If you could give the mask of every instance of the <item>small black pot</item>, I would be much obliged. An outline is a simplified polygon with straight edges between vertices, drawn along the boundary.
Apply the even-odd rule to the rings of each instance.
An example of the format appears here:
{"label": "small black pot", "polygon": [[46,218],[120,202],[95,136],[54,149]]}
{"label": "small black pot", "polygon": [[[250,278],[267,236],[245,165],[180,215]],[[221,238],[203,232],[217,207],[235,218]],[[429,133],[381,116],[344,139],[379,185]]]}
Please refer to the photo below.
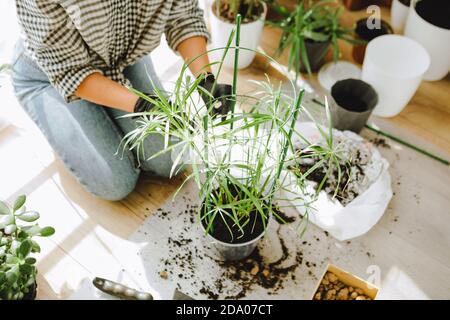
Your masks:
{"label": "small black pot", "polygon": [[[255,211],[248,214],[251,216],[251,222],[244,226],[244,234],[242,234],[240,230],[228,216],[224,215],[223,219],[220,217],[216,217],[212,224],[212,228],[206,235],[207,241],[211,243],[216,253],[222,260],[227,261],[239,260],[244,259],[250,255],[256,248],[260,239],[264,236],[267,229],[267,225],[271,216],[271,212],[268,212],[264,223],[259,214]],[[205,233],[208,226],[206,219],[202,219],[201,225],[204,233]],[[238,189],[233,185],[231,183],[229,187],[232,193]],[[202,204],[202,211],[204,208],[205,203],[203,199]],[[233,239],[229,233],[230,231],[234,234]],[[238,239],[239,236],[243,236],[242,237]]]}
{"label": "small black pot", "polygon": [[353,58],[357,63],[362,64],[364,60],[365,52],[368,42],[369,42],[377,37],[388,34],[392,34],[394,33],[392,28],[386,21],[382,20],[376,19],[380,24],[380,28],[371,29],[367,23],[369,18],[364,18],[357,21],[355,27],[355,38],[359,40],[363,40],[367,42],[366,44],[356,45],[353,46],[352,54]]}
{"label": "small black pot", "polygon": [[333,127],[340,130],[349,130],[358,133],[362,130],[373,110],[378,102],[378,95],[372,86],[361,80],[355,79],[347,79],[336,82],[331,88],[330,109]]}
{"label": "small black pot", "polygon": [[[317,72],[324,63],[324,59],[330,45],[330,41],[319,42],[310,40],[305,40],[305,44],[306,52],[310,66],[311,72]],[[300,68],[300,72],[304,73],[308,72],[305,65],[304,65],[303,60]]]}
{"label": "small black pot", "polygon": [[36,282],[30,287],[30,291],[26,294],[25,295],[22,300],[35,300],[37,295],[37,284]]}

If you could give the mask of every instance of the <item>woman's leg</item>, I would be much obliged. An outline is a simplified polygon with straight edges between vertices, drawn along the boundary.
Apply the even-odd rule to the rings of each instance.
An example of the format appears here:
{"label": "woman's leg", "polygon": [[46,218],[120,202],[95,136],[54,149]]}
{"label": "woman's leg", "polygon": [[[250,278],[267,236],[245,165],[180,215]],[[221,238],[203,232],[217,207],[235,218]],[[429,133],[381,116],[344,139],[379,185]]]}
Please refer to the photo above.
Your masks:
{"label": "woman's leg", "polygon": [[67,104],[58,93],[50,84],[46,76],[33,61],[21,53],[14,64],[13,83],[15,91],[21,105],[42,131],[50,144],[68,168],[88,191],[95,195],[108,200],[120,200],[129,194],[135,187],[139,174],[139,170],[135,168],[134,158],[132,152],[125,152],[123,157],[115,155],[123,136],[103,107],[81,100]]}
{"label": "woman's leg", "polygon": [[[150,135],[144,143],[144,155],[136,155],[140,161],[140,166],[143,171],[150,171],[160,176],[169,177],[173,164],[173,160],[172,153],[170,151],[150,160],[146,160],[150,157],[160,151],[164,149],[164,141],[162,136],[158,135]],[[145,93],[153,93],[152,81],[154,86],[162,90],[164,90],[154,70],[150,56],[147,55],[135,63],[124,70],[124,74],[130,81],[135,89]],[[126,114],[126,113],[119,110],[111,109],[107,111],[125,134],[135,129],[136,127],[136,119],[130,118],[119,118],[122,116]],[[178,166],[174,172],[176,172],[180,169]]]}

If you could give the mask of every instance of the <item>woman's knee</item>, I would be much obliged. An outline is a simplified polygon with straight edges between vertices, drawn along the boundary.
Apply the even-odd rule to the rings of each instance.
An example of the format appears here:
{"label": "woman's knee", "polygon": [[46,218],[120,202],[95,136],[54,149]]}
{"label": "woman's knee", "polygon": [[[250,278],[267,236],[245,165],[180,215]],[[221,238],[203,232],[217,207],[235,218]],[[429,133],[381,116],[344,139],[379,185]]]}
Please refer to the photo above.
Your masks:
{"label": "woman's knee", "polygon": [[139,176],[139,170],[136,169],[130,166],[127,168],[123,166],[118,166],[116,169],[112,168],[109,173],[105,172],[91,176],[88,181],[85,179],[79,179],[81,184],[92,194],[103,199],[111,201],[118,201],[127,197],[135,189]]}

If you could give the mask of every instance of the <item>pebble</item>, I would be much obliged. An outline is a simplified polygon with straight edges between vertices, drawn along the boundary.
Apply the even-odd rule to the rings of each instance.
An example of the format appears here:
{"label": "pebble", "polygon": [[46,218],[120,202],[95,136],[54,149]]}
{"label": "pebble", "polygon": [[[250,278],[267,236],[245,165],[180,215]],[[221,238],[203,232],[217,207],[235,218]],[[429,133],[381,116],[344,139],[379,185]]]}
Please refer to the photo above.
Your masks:
{"label": "pebble", "polygon": [[255,275],[259,272],[259,268],[258,265],[256,265],[251,269],[250,273],[253,275]]}
{"label": "pebble", "polygon": [[328,279],[332,284],[333,282],[333,284],[337,282],[338,279],[337,276],[332,273],[329,273],[328,275]]}
{"label": "pebble", "polygon": [[363,290],[359,288],[355,288],[351,286],[347,286],[346,284],[339,280],[337,276],[331,272],[327,272],[324,276],[319,285],[318,289],[313,298],[315,300],[372,300],[367,296],[366,296]]}
{"label": "pebble", "polygon": [[167,279],[168,277],[168,273],[165,271],[161,271],[159,274],[159,276],[163,279]]}

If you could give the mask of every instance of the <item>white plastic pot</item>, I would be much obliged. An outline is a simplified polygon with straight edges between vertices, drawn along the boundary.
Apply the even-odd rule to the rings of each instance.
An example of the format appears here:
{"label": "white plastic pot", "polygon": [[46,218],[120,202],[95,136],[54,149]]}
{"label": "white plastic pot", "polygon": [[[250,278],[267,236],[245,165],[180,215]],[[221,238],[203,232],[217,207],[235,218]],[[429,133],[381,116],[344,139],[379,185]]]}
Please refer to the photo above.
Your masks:
{"label": "white plastic pot", "polygon": [[423,19],[413,7],[409,13],[408,20],[405,29],[405,36],[415,40],[421,44],[429,53],[431,60],[431,64],[428,70],[424,75],[424,79],[430,81],[442,80],[450,71],[450,29],[445,29],[434,25]]}
{"label": "white plastic pot", "polygon": [[398,0],[393,0],[391,8],[391,25],[394,29],[395,31],[399,33],[403,32],[408,16],[409,11],[410,7],[404,4]]}
{"label": "white plastic pot", "polygon": [[[256,50],[259,44],[267,11],[267,7],[265,3],[262,3],[264,10],[259,20],[253,22],[241,24],[240,37],[240,47],[249,49]],[[212,6],[209,6],[209,14],[212,43],[212,48],[224,48],[235,25],[219,18],[216,15],[213,11]],[[238,68],[241,69],[248,67],[255,57],[255,52],[243,49],[239,51],[239,55]],[[223,65],[230,68],[234,68],[234,61],[235,51],[234,49],[230,49],[224,61]],[[224,52],[223,50],[211,51],[211,56],[214,62],[220,60]],[[235,46],[235,41],[233,41],[231,46]]]}
{"label": "white plastic pot", "polygon": [[424,74],[429,67],[430,63],[430,59],[428,53],[420,44],[413,40],[403,36],[397,35],[386,35],[375,38],[368,44],[365,55],[361,79],[373,86],[379,96],[378,103],[372,114],[383,117],[392,117],[401,112],[413,96],[421,82]]}

